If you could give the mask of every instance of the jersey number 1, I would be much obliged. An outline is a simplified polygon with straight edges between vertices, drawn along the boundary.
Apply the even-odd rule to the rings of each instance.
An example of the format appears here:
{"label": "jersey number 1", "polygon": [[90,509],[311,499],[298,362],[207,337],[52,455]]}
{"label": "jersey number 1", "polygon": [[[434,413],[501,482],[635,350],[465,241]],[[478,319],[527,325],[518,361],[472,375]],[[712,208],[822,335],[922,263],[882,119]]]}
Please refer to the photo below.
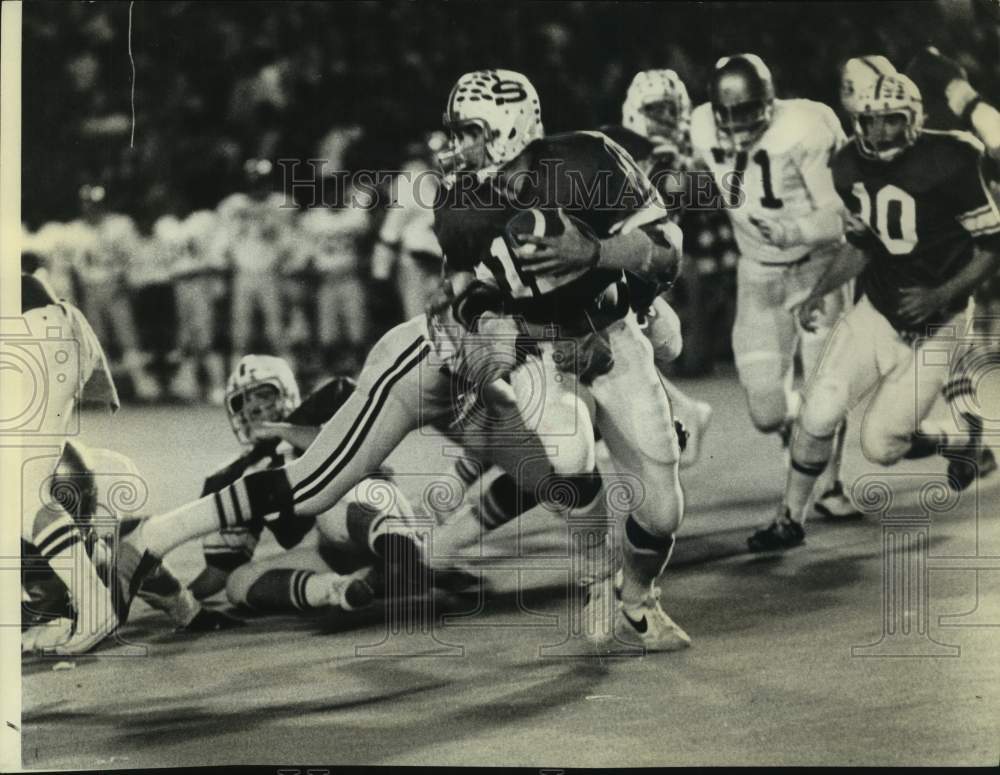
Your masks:
{"label": "jersey number 1", "polygon": [[880,188],[874,198],[875,206],[872,208],[872,197],[863,182],[857,181],[852,186],[852,193],[860,204],[859,217],[870,225],[890,254],[899,255],[909,254],[917,243],[916,224],[916,203],[912,196],[897,186],[889,184]]}
{"label": "jersey number 1", "polygon": [[[761,169],[763,193],[760,202],[761,206],[768,209],[780,209],[783,205],[783,200],[775,196],[773,188],[770,159],[765,149],[761,148],[753,155],[752,159]],[[740,185],[750,158],[748,152],[744,150],[737,153],[734,168],[736,175],[736,184],[732,189],[732,195],[731,206],[735,207],[739,206]],[[721,149],[716,153],[717,159],[721,157]]]}

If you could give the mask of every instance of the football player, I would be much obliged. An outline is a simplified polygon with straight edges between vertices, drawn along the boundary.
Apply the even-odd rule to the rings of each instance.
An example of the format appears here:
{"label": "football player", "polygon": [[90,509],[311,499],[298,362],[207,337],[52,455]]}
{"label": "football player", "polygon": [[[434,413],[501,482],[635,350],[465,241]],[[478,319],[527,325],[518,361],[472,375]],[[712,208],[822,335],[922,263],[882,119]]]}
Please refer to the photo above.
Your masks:
{"label": "football player", "polygon": [[[665,199],[685,191],[684,176],[691,169],[690,128],[691,103],[685,85],[673,70],[646,70],[635,74],[622,107],[622,127],[602,127],[603,132],[627,149]],[[661,373],[661,380],[670,400],[672,408],[687,432],[681,465],[693,465],[700,456],[702,439],[711,419],[712,409],[708,403],[691,398],[664,375],[665,368],[680,355],[683,341],[678,317],[664,297],[669,288],[648,284],[639,275],[629,275],[633,306],[654,349],[654,359]],[[629,138],[628,133],[634,133],[637,139]]]}
{"label": "football player", "polygon": [[[77,440],[67,442],[49,482],[46,508],[64,511],[71,516],[80,537],[74,546],[78,561],[91,563],[103,580],[107,580],[114,563],[115,547],[119,537],[135,525],[135,517],[120,519],[115,501],[122,493],[136,493],[143,480],[131,459],[110,450],[87,447]],[[78,616],[77,610],[89,611],[91,606],[70,594],[59,574],[34,544],[22,539],[23,576],[22,633],[22,652],[81,653],[97,645],[96,641],[82,639],[76,632],[85,629],[87,620]],[[142,583],[138,596],[151,606],[167,614],[178,629],[190,632],[227,629],[243,623],[223,613],[202,607],[164,563]],[[104,587],[78,589],[82,594],[97,593],[99,598]]]}
{"label": "football player", "polygon": [[[765,63],[755,54],[739,54],[718,59],[711,82],[711,100],[692,111],[691,134],[695,155],[710,169],[725,201],[721,203],[731,219],[741,255],[737,268],[737,308],[732,340],[737,370],[747,397],[751,419],[758,431],[780,434],[786,443],[799,397],[791,391],[794,357],[798,346],[804,374],[808,378],[822,352],[828,331],[845,305],[846,289],[832,289],[819,324],[811,332],[800,328],[790,306],[806,296],[842,242],[840,206],[827,163],[846,139],[834,112],[825,105],[805,99],[776,99],[771,73]],[[857,513],[838,479],[844,429],[839,429],[836,450],[824,475],[814,507],[819,513],[845,517]]]}
{"label": "football player", "polygon": [[941,452],[948,461],[948,483],[958,491],[995,466],[992,453],[983,446],[977,419],[966,415],[964,428],[948,432],[925,420],[962,346],[970,311],[970,296],[977,286],[1000,266],[1000,212],[982,178],[983,147],[969,134],[923,130],[922,96],[914,83],[903,74],[883,75],[854,95],[851,110],[855,138],[832,159],[835,187],[850,213],[849,239],[858,249],[841,255],[827,270],[800,309],[800,319],[807,321],[824,295],[859,273],[863,298],[838,323],[807,391],[794,433],[785,495],[777,520],[748,539],[752,551],[789,548],[804,541],[805,504],[831,453],[832,435],[848,411],[874,389],[861,429],[861,446],[868,460],[884,465]]}
{"label": "football player", "polygon": [[[381,574],[386,529],[379,529],[385,518],[401,518],[413,513],[405,498],[383,474],[376,480],[363,480],[347,497],[316,517],[277,522],[271,532],[284,551],[260,559],[254,556],[264,525],[260,523],[228,527],[202,538],[205,567],[189,586],[198,599],[209,597],[224,588],[231,604],[269,612],[304,611],[333,606],[349,611],[367,607],[382,584]],[[225,405],[230,424],[244,451],[238,458],[206,479],[201,496],[219,493],[239,478],[256,471],[272,469],[296,458],[314,441],[322,426],[354,392],[355,383],[345,376],[328,380],[302,402],[297,382],[288,364],[279,357],[249,354],[241,359],[227,382]],[[378,503],[389,494],[392,503]]]}
{"label": "football player", "polygon": [[[542,137],[539,101],[530,82],[518,73],[503,70],[471,72],[458,80],[449,97],[444,122],[451,136],[451,148],[441,158],[451,189],[436,213],[436,230],[449,267],[461,288],[456,316],[472,332],[486,321],[517,319],[534,345],[521,356],[514,342],[513,357],[525,359],[509,375],[519,413],[543,442],[559,437],[549,459],[555,473],[595,480],[593,421],[584,401],[593,402],[596,425],[615,459],[646,486],[645,498],[626,519],[622,544],[624,563],[614,582],[621,624],[651,650],[672,650],[690,645],[688,636],[662,611],[655,583],[666,566],[683,512],[683,499],[677,474],[679,447],[670,406],[652,359],[652,349],[630,307],[624,271],[661,279],[675,276],[682,239],[655,190],[631,157],[602,133],[580,132]],[[591,585],[585,615],[589,620],[611,596],[610,582]],[[607,640],[614,632],[591,620],[593,640]],[[471,202],[490,202],[489,209],[469,208]]]}
{"label": "football player", "polygon": [[[460,77],[449,99],[445,120],[453,141],[443,160],[452,179],[460,182],[436,212],[436,228],[455,287],[455,300],[430,319],[413,319],[388,332],[372,349],[355,391],[301,457],[281,467],[253,472],[213,495],[145,521],[132,540],[137,567],[122,574],[130,588],[170,549],[189,538],[278,515],[272,522],[322,514],[379,465],[411,429],[452,414],[457,384],[479,389],[509,376],[514,400],[523,418],[524,402],[539,398],[538,422],[518,431],[526,435],[561,435],[553,457],[525,457],[513,488],[527,491],[523,477],[532,468],[537,482],[552,474],[572,490],[574,503],[590,504],[602,489],[594,467],[594,430],[587,409],[573,390],[581,373],[607,422],[600,427],[612,453],[647,487],[641,504],[626,522],[625,561],[620,588],[625,619],[648,648],[671,649],[686,646],[690,639],[663,613],[654,584],[669,557],[683,508],[677,472],[679,449],[668,402],[653,364],[650,344],[641,333],[623,290],[623,270],[672,273],[678,259],[680,230],[663,223],[666,213],[644,176],[620,147],[598,133],[578,133],[542,140],[540,109],[533,86],[523,75],[509,71],[480,71]],[[514,194],[538,195],[564,232],[550,237],[528,235],[508,244],[507,223],[524,210],[514,206]],[[617,208],[580,207],[578,198],[609,174],[618,188]],[[553,342],[551,336],[528,354],[518,343],[523,332],[511,315],[524,316],[539,337],[554,329],[569,338]],[[559,210],[553,196],[590,221],[591,237]],[[501,206],[489,208],[460,194],[471,183],[479,196],[499,196]],[[529,182],[531,168],[540,172],[536,191],[503,189],[512,181]],[[576,176],[556,175],[560,169],[584,173],[580,188],[570,185]],[[590,600],[611,599],[610,590],[600,586]],[[544,373],[545,389],[538,391],[531,376]],[[542,163],[561,159],[572,163],[562,167]]]}
{"label": "football player", "polygon": [[201,395],[198,376],[199,368],[203,369],[207,377],[207,397],[212,404],[221,406],[224,395],[226,373],[224,357],[213,348],[215,329],[215,304],[224,292],[225,261],[218,238],[218,217],[213,211],[201,210],[191,213],[177,225],[177,254],[171,266],[171,271],[178,318],[178,348],[181,362],[171,384],[171,393],[185,399],[196,399]]}
{"label": "football player", "polygon": [[372,256],[372,274],[375,280],[388,280],[395,273],[398,290],[402,301],[404,319],[411,319],[422,314],[435,294],[442,272],[442,251],[433,230],[433,209],[440,183],[440,175],[432,166],[432,154],[439,150],[445,141],[444,133],[437,131],[429,136],[413,150],[411,159],[405,164],[393,183],[394,201],[387,209]]}

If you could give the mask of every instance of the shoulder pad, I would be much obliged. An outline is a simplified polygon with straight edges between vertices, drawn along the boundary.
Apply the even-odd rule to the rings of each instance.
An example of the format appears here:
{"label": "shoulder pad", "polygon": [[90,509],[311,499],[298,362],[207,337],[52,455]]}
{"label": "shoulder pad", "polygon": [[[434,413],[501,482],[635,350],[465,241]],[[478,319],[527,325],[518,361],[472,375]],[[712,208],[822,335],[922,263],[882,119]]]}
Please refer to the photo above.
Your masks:
{"label": "shoulder pad", "polygon": [[975,136],[967,132],[954,130],[947,131],[923,130],[915,149],[926,149],[928,160],[928,167],[943,179],[951,178],[970,168],[977,168],[984,154],[985,147]]}
{"label": "shoulder pad", "polygon": [[716,144],[715,125],[711,104],[706,102],[699,105],[692,111],[690,125],[691,141],[694,146],[701,149],[708,148]]}

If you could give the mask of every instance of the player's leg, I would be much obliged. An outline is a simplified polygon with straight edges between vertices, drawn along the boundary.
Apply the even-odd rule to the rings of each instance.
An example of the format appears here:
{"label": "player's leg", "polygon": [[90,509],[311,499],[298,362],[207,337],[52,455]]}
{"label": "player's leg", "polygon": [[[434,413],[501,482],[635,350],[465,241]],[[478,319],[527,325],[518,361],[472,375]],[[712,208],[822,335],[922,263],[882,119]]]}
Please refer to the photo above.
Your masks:
{"label": "player's leg", "polygon": [[139,552],[158,558],[181,543],[215,531],[244,526],[258,520],[293,519],[298,515],[310,516],[320,514],[341,499],[352,486],[378,468],[390,452],[417,425],[437,410],[438,393],[448,394],[447,377],[437,368],[428,366],[431,347],[420,319],[397,326],[377,343],[359,380],[358,388],[324,427],[304,455],[286,466],[252,473],[222,490],[163,514],[147,517],[131,542]]}
{"label": "player's leg", "polygon": [[683,342],[680,319],[664,297],[656,297],[651,307],[644,315],[645,320],[641,325],[643,332],[652,344],[654,361],[661,375],[661,380],[676,418],[681,422],[688,434],[681,460],[682,466],[693,465],[700,457],[703,437],[712,418],[712,407],[706,402],[697,400],[689,396],[667,377],[669,366],[682,352]]}
{"label": "player's leg", "polygon": [[244,272],[238,268],[233,275],[230,285],[230,333],[232,358],[234,362],[248,352],[252,333],[254,298],[252,293],[253,285],[248,282]]}
{"label": "player's leg", "polygon": [[690,638],[665,613],[658,603],[659,591],[655,585],[667,564],[673,549],[674,537],[683,517],[684,498],[678,475],[680,450],[670,405],[652,358],[652,347],[640,331],[632,314],[608,327],[607,332],[614,357],[614,368],[594,380],[591,390],[597,403],[597,425],[612,454],[629,476],[622,484],[633,489],[629,499],[634,506],[625,521],[620,542],[624,553],[619,592],[625,622],[646,647],[657,650],[673,650],[689,646]]}
{"label": "player's leg", "polygon": [[788,380],[793,360],[796,332],[793,316],[784,309],[786,268],[766,266],[745,258],[737,264],[737,306],[732,338],[735,361],[741,384],[745,391],[751,419],[755,427],[763,433],[780,433],[790,427]]}
{"label": "player's leg", "polygon": [[950,486],[956,490],[964,489],[979,476],[989,472],[991,466],[983,467],[985,463],[992,463],[992,453],[985,461],[978,446],[954,447],[956,438],[968,439],[970,435],[976,444],[980,445],[977,418],[970,414],[960,418],[952,416],[947,424],[926,419],[939,398],[942,385],[954,376],[954,365],[967,347],[961,334],[965,329],[966,313],[961,313],[913,346],[899,342],[895,350],[894,368],[887,374],[865,414],[862,429],[862,449],[868,460],[889,466],[904,457],[923,457],[938,451],[949,461],[948,472]]}
{"label": "player's leg", "polygon": [[[825,296],[823,312],[817,317],[813,331],[804,330],[796,319],[800,354],[805,378],[808,382],[825,350],[825,344],[835,324],[849,306],[854,284],[850,283]],[[846,518],[859,514],[844,491],[840,476],[846,430],[846,419],[837,429],[830,459],[816,486],[817,495],[814,504],[814,510],[822,516]],[[809,293],[819,280],[830,260],[834,260],[840,248],[816,249],[810,260],[791,269],[788,274],[788,297],[800,297]]]}
{"label": "player's leg", "polygon": [[285,334],[283,292],[282,283],[272,276],[266,276],[257,283],[256,293],[264,319],[264,325],[268,341],[274,352],[289,363],[294,373],[296,369],[294,356],[291,352]]}
{"label": "player's leg", "polygon": [[939,413],[933,412],[920,423],[920,432],[914,439],[914,446],[909,455],[914,456],[913,448],[926,453],[935,445],[949,461],[948,472],[950,484],[961,492],[977,479],[988,475],[997,469],[997,463],[992,450],[983,441],[983,410],[991,407],[989,380],[980,379],[999,359],[995,336],[991,337],[988,329],[989,318],[979,315],[976,304],[971,302],[966,311],[965,335],[960,338],[968,340],[951,351],[951,365],[948,376],[941,389],[941,397],[944,404],[943,419],[932,416]]}
{"label": "player's leg", "polygon": [[816,481],[825,469],[834,451],[836,433],[850,410],[878,382],[879,372],[877,354],[880,343],[895,341],[895,333],[884,318],[876,313],[866,299],[837,322],[827,342],[826,348],[807,385],[803,402],[793,430],[784,497],[777,517],[773,523],[753,534],[748,541],[751,552],[787,548],[801,543],[804,538],[803,522],[806,516],[806,507],[816,486]]}
{"label": "player's leg", "polygon": [[230,574],[226,584],[226,595],[230,603],[264,613],[282,613],[303,612],[332,607],[339,607],[345,610],[357,610],[368,606],[374,598],[374,592],[368,578],[373,570],[370,566],[348,576],[333,572],[320,553],[317,545],[314,541],[312,546],[297,547],[270,557],[245,564]]}

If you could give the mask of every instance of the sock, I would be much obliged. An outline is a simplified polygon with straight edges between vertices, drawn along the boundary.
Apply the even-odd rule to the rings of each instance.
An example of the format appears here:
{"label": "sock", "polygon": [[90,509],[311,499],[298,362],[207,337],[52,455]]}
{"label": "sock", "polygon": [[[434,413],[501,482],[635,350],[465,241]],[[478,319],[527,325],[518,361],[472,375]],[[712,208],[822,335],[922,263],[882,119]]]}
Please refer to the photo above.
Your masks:
{"label": "sock", "polygon": [[623,550],[623,584],[621,590],[622,601],[627,605],[639,602],[651,592],[655,581],[661,574],[669,560],[675,542],[673,535],[663,538],[655,536],[639,525],[633,516],[629,515],[625,522],[625,532],[622,542]]}
{"label": "sock", "polygon": [[817,479],[822,475],[827,466],[833,451],[835,433],[827,437],[814,436],[799,426],[798,432],[793,439],[789,466],[786,483],[784,504],[789,517],[795,521],[804,522],[806,506],[815,488]]}
{"label": "sock", "polygon": [[822,495],[832,490],[839,483],[846,433],[847,421],[843,420],[838,427],[833,440],[830,457],[827,464],[816,485],[818,494]]}
{"label": "sock", "polygon": [[533,508],[539,503],[535,492],[520,489],[514,478],[507,473],[503,473],[492,482],[486,492],[478,509],[473,511],[485,531],[494,530]]}
{"label": "sock", "polygon": [[267,570],[248,587],[243,603],[256,610],[274,613],[311,610],[325,605],[327,589],[314,571],[286,569]]}
{"label": "sock", "polygon": [[159,558],[174,548],[188,541],[216,531],[234,527],[251,526],[269,515],[277,513],[283,518],[294,518],[291,487],[284,468],[274,468],[252,473],[214,493],[170,511],[144,520],[141,527],[143,547]]}
{"label": "sock", "polygon": [[454,472],[456,476],[461,482],[464,488],[468,489],[481,475],[480,467],[476,462],[469,458],[463,456],[458,458],[455,462],[454,467]]}
{"label": "sock", "polygon": [[81,532],[69,514],[64,513],[39,531],[32,540],[38,551],[48,562],[53,571],[69,591],[71,601],[77,613],[77,632],[91,632],[112,614],[113,600],[108,587],[98,573],[85,549]]}
{"label": "sock", "polygon": [[538,488],[541,492],[536,494],[539,501],[544,502],[546,506],[558,511],[586,510],[601,493],[603,485],[602,477],[596,466],[591,473],[570,475],[552,475],[543,479],[543,486]]}

